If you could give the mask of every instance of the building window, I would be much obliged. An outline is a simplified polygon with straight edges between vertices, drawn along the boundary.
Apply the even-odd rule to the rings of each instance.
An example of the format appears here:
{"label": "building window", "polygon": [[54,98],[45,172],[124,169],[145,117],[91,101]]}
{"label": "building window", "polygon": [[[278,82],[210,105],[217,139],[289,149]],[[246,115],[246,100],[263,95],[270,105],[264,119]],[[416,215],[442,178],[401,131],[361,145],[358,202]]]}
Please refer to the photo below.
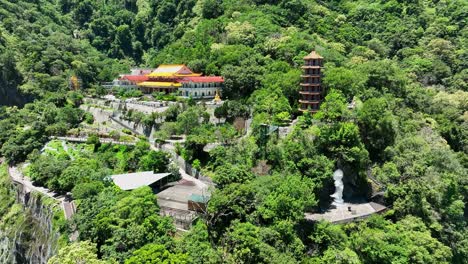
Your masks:
{"label": "building window", "polygon": [[197,92],[195,92],[194,94],[195,98],[197,96]]}

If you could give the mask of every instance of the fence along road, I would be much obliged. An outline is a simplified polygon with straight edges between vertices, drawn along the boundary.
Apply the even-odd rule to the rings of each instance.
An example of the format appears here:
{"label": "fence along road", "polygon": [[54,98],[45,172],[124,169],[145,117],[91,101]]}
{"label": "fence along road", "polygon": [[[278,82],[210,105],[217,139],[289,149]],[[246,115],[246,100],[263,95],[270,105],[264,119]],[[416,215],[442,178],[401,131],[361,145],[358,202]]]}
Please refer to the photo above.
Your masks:
{"label": "fence along road", "polygon": [[50,198],[61,204],[61,207],[67,220],[73,216],[76,211],[76,207],[73,201],[66,200],[64,196],[58,196],[58,194],[46,188],[42,187],[36,186],[26,177],[22,174],[16,166],[8,166],[8,173],[11,179],[15,182],[19,184],[23,185],[26,191],[30,192],[31,191],[37,192]]}
{"label": "fence along road", "polygon": [[[51,137],[51,139],[55,139],[67,141],[72,142],[86,142],[88,138],[89,137]],[[117,141],[112,139],[106,138],[99,138],[99,141],[102,143],[108,143],[122,145],[133,145],[137,144],[135,142],[131,142]]]}

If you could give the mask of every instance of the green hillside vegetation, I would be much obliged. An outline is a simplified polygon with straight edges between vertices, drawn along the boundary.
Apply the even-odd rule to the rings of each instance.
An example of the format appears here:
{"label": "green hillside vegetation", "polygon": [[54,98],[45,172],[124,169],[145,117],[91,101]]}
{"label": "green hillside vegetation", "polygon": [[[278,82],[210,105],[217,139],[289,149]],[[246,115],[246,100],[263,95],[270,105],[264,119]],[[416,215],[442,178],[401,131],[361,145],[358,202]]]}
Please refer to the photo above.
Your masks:
{"label": "green hillside vegetation", "polygon": [[[65,193],[73,190],[74,195],[78,198],[82,196],[81,193],[87,192],[87,188],[95,189],[94,184],[101,185],[107,181],[106,176],[114,174],[124,173],[130,171],[146,171],[151,170],[157,172],[165,172],[168,170],[169,160],[168,156],[165,152],[149,150],[149,145],[145,142],[138,142],[136,147],[103,144],[102,146],[94,145],[85,145],[87,149],[97,149],[93,152],[83,151],[76,157],[65,152],[56,152],[52,154],[41,154],[35,151],[29,155],[30,166],[24,172],[36,183],[59,193]],[[75,148],[75,146],[70,146],[70,149]],[[84,145],[76,146],[77,150],[78,148]]]}
{"label": "green hillside vegetation", "polygon": [[[0,104],[10,106],[0,107],[0,153],[10,165],[31,159],[30,177],[39,183],[60,192],[72,191],[78,202],[78,212],[70,224],[80,231],[79,241],[62,248],[49,263],[68,263],[78,255],[90,263],[112,262],[127,263],[286,263],[465,263],[468,258],[467,196],[468,154],[468,2],[459,0],[437,1],[358,1],[164,0],[90,1],[66,0],[0,1]],[[109,183],[105,176],[110,173],[163,168],[168,165],[162,155],[131,149],[102,145],[74,160],[66,155],[41,155],[37,153],[52,135],[62,135],[86,121],[86,113],[78,108],[85,97],[104,93],[98,82],[111,80],[132,66],[154,67],[163,63],[183,63],[196,72],[223,76],[225,80],[224,98],[227,102],[214,113],[217,118],[226,118],[227,125],[208,124],[205,109],[188,101],[180,108],[172,107],[162,116],[143,116],[131,113],[127,116],[153,126],[156,118],[163,118],[165,122],[159,126],[158,137],[165,139],[174,134],[187,134],[187,144],[178,147],[178,153],[211,176],[217,185],[205,213],[188,233],[176,237],[171,219],[158,216],[159,206],[148,187],[124,193]],[[368,171],[382,184],[389,211],[364,221],[341,225],[304,222],[304,212],[327,203],[334,188],[332,174],[338,163],[346,172],[346,184],[356,196],[369,197],[371,183],[367,177]],[[298,92],[303,58],[313,49],[325,58],[324,84],[328,92],[319,112],[313,116],[298,112]],[[299,121],[286,138],[270,137],[264,143],[260,124],[281,125],[299,116]],[[235,117],[247,117],[253,117],[251,136],[241,137],[232,127]],[[74,74],[82,79],[82,91],[69,91],[68,80]],[[259,176],[251,169],[265,161],[271,169],[267,175]],[[224,143],[207,154],[202,151],[205,144],[216,141]],[[11,203],[11,199],[2,199],[0,220]],[[352,100],[356,108],[347,108]],[[0,189],[2,196],[11,193]]]}

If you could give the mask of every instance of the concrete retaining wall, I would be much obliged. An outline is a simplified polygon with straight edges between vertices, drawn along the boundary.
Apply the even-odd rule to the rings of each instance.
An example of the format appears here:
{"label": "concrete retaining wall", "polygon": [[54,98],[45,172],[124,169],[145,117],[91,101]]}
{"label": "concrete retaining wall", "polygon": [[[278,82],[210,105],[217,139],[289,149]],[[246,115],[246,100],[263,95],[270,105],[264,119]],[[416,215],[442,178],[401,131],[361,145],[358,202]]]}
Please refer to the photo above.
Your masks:
{"label": "concrete retaining wall", "polygon": [[149,138],[150,142],[154,139],[154,135],[156,131],[155,127],[148,128],[141,124],[138,124],[138,125],[131,121],[121,119],[120,117],[116,116],[111,116],[110,118],[111,122],[120,126],[124,128],[126,128],[130,130],[134,133],[139,135],[143,135]]}
{"label": "concrete retaining wall", "polygon": [[175,153],[174,150],[164,145],[163,144],[160,148],[160,149],[169,153],[172,155],[172,158],[177,165],[181,168],[189,175],[207,183],[212,185],[213,183],[212,179],[208,177],[204,176],[198,171],[191,166],[191,164],[186,161],[180,156]]}

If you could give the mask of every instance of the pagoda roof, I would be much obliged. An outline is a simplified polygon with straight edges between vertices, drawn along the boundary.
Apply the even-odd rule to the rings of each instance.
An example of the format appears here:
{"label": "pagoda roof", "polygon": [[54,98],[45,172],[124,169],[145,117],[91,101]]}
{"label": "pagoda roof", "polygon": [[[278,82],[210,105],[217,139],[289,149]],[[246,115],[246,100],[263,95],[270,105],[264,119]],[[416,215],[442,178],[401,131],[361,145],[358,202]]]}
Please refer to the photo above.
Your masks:
{"label": "pagoda roof", "polygon": [[147,81],[139,83],[138,82],[138,86],[151,87],[166,87],[164,88],[171,87],[180,87],[181,85],[181,83],[173,82],[158,82]]}
{"label": "pagoda roof", "polygon": [[193,77],[193,76],[191,77],[185,77],[179,81],[183,83],[189,82],[202,83],[219,83],[224,82],[224,81],[223,77],[219,76],[199,76]]}
{"label": "pagoda roof", "polygon": [[171,77],[190,76],[199,76],[202,74],[194,73],[188,68],[188,67],[183,64],[170,64],[166,65],[161,65],[151,73],[147,75],[150,77]]}
{"label": "pagoda roof", "polygon": [[148,76],[142,75],[124,75],[120,78],[121,80],[123,79],[131,81],[139,82],[143,82],[149,80]]}
{"label": "pagoda roof", "polygon": [[304,57],[304,59],[323,59],[323,57],[318,54],[314,49],[311,53]]}

